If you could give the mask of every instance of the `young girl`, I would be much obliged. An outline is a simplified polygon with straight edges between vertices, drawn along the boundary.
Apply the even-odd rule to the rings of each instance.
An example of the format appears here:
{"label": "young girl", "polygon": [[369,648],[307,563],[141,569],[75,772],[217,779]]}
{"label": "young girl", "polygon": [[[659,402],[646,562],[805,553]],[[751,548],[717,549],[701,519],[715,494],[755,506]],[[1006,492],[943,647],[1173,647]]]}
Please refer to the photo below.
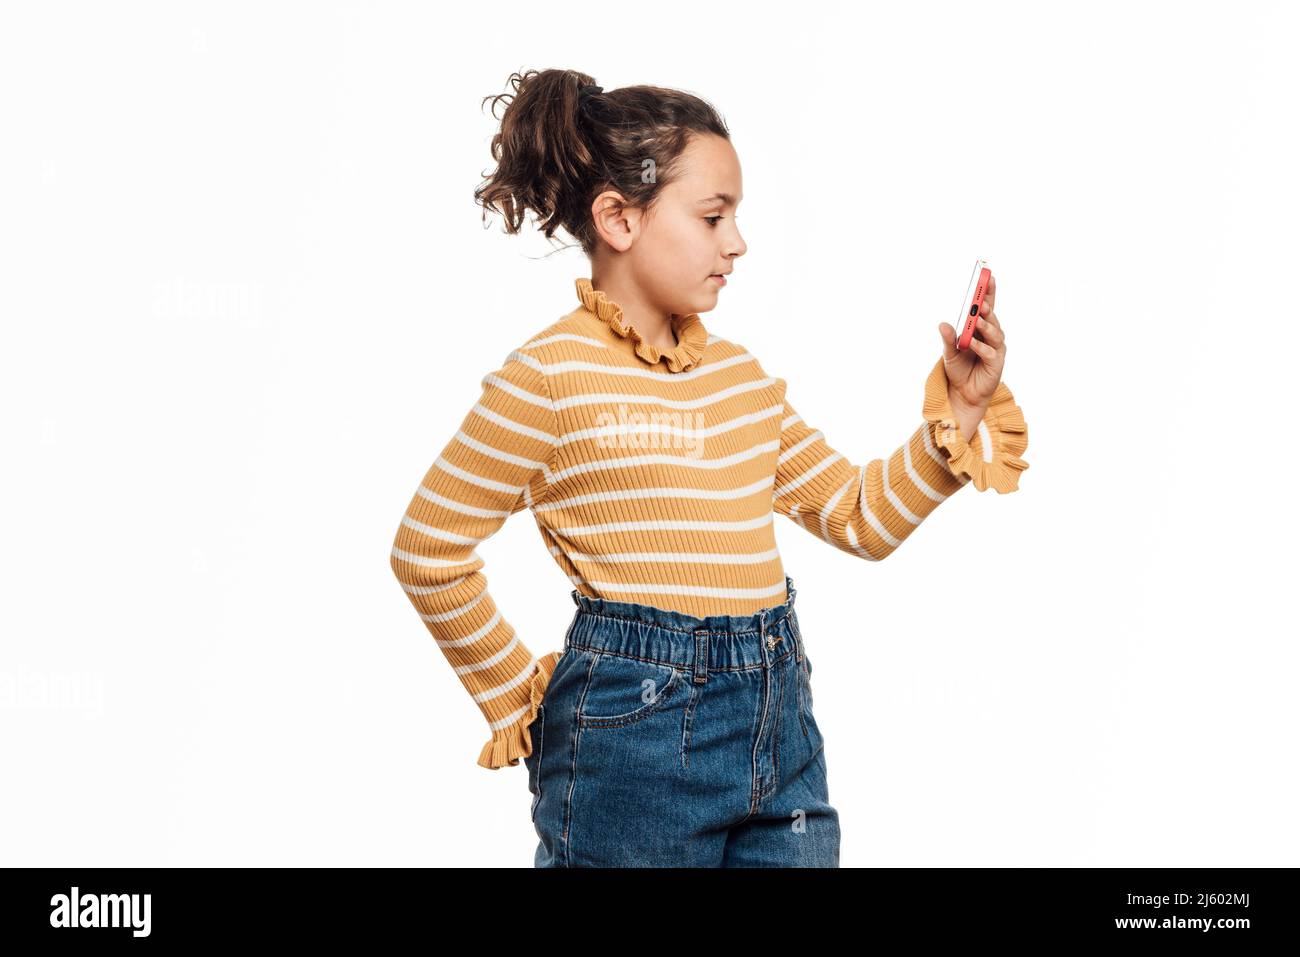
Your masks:
{"label": "young girl", "polygon": [[[1025,420],[1001,377],[1006,349],[990,286],[971,350],[957,352],[952,325],[939,324],[944,351],[924,384],[923,421],[891,456],[854,467],[801,418],[786,397],[786,380],[769,376],[742,344],[708,333],[699,315],[712,309],[746,247],[734,219],[743,194],[740,165],[722,118],[706,102],[683,92],[642,85],[605,92],[581,72],[547,70],[513,75],[500,130],[491,143],[497,167],[475,194],[486,211],[499,209],[514,234],[531,208],[548,239],[562,226],[591,259],[591,278],[576,279],[577,307],[525,341],[482,381],[483,393],[425,476],[406,510],[392,550],[392,569],[492,729],[477,764],[494,769],[526,759],[539,866],[839,866],[839,814],[829,803],[822,737],[812,710],[811,665],[793,606],[796,591],[778,556],[772,517],[777,512],[839,549],[872,562],[888,557],[935,507],[966,484],[1015,492],[1028,442]],[[531,509],[546,546],[571,582],[576,611],[561,650],[535,658],[496,606],[474,548],[523,508]]]}

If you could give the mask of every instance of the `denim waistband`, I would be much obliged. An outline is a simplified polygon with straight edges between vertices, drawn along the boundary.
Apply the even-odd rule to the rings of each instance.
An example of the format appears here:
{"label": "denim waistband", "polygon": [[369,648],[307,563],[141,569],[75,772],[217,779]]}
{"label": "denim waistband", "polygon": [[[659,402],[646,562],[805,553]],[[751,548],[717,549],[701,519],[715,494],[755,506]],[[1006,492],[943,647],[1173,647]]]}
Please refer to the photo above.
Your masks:
{"label": "denim waistband", "polygon": [[[655,606],[582,595],[575,588],[570,595],[578,608],[566,639],[566,647],[574,646],[706,669],[759,666],[792,650],[802,659],[802,641],[793,607],[796,591],[791,576],[785,576],[787,598],[782,604],[766,607],[750,615],[715,615],[700,617]],[[789,648],[779,647],[784,640],[789,642]]]}

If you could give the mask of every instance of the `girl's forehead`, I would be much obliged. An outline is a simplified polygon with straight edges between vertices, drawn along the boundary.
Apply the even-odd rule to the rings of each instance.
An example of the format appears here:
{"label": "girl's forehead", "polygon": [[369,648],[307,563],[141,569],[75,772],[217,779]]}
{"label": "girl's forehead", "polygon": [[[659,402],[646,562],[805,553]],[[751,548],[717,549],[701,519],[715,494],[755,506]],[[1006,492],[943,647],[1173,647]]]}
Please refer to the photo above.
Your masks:
{"label": "girl's forehead", "polygon": [[729,142],[719,137],[709,137],[695,140],[686,150],[681,158],[681,180],[696,183],[707,180],[705,187],[718,186],[719,190],[726,190],[728,186],[727,180],[740,180],[740,167],[737,154]]}

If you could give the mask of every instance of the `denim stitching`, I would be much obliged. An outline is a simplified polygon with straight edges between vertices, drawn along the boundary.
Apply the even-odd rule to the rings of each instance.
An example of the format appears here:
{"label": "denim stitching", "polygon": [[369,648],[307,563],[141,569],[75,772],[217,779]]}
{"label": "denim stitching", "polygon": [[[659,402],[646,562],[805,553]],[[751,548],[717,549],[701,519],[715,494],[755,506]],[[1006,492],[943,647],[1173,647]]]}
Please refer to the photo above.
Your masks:
{"label": "denim stitching", "polygon": [[534,783],[535,792],[531,812],[532,821],[536,823],[537,812],[541,797],[541,784],[542,758],[544,743],[545,706],[539,702],[537,715],[538,719],[538,726],[534,750],[536,757],[533,763],[535,768]]}
{"label": "denim stitching", "polygon": [[802,726],[805,737],[810,737],[810,736],[804,712],[805,690],[805,677],[804,673],[806,658],[805,661],[797,661],[795,664],[797,676],[798,704],[799,719]]}
{"label": "denim stitching", "polygon": [[689,769],[689,759],[690,739],[693,722],[694,710],[699,698],[699,694],[703,689],[698,689],[695,683],[690,683],[691,695],[686,708],[684,716],[682,746],[682,764],[683,768]]}
{"label": "denim stitching", "polygon": [[[591,617],[611,620],[632,622],[663,630],[692,635],[699,631],[703,631],[711,635],[745,635],[760,634],[759,628],[741,631],[698,629],[682,629],[656,623],[639,618],[615,615],[583,610],[581,613]],[[783,619],[776,618],[768,623],[773,624]],[[790,610],[786,615],[781,617],[788,617]]]}
{"label": "denim stitching", "polygon": [[683,666],[678,661],[654,659],[628,653],[610,650],[605,647],[585,645],[573,645],[577,649],[586,651],[598,656],[603,655],[641,662],[671,668],[679,668]]}
{"label": "denim stitching", "polygon": [[[762,786],[758,773],[758,759],[760,746],[762,742],[762,732],[766,723],[770,702],[771,662],[767,660],[767,650],[760,641],[760,653],[764,659],[763,689],[761,695],[762,707],[759,718],[758,730],[751,753],[751,795],[750,810],[745,819],[747,819],[756,812],[761,802],[762,794]],[[761,620],[760,629],[766,624]]]}
{"label": "denim stitching", "polygon": [[[580,721],[574,720],[573,725],[573,742],[570,775],[570,787],[564,803],[562,818],[561,842],[563,846],[564,867],[572,867],[570,831],[572,823],[572,815],[573,797],[576,786],[577,769],[583,728]],[[587,677],[578,699],[577,708],[580,711],[586,697],[592,678],[596,661],[594,657],[588,668]]]}
{"label": "denim stitching", "polygon": [[681,674],[677,668],[673,668],[668,683],[659,693],[653,701],[634,711],[624,715],[612,716],[588,716],[579,711],[577,717],[580,725],[587,728],[609,728],[622,727],[637,723],[660,710],[675,693]]}
{"label": "denim stitching", "polygon": [[773,783],[769,794],[774,792],[779,787],[780,777],[780,730],[783,723],[783,712],[784,696],[787,682],[783,675],[780,685],[775,723],[773,731],[773,741],[772,748],[774,768]]}
{"label": "denim stitching", "polygon": [[[623,652],[611,651],[604,647],[578,644],[573,644],[572,649],[589,652],[595,655],[606,655],[676,669],[689,668],[691,665],[684,665],[678,661],[647,658]],[[709,671],[747,671],[763,667],[762,663],[735,667],[716,668],[710,665]],[[772,664],[779,663],[797,652],[792,648],[783,652],[777,657],[772,660]]]}

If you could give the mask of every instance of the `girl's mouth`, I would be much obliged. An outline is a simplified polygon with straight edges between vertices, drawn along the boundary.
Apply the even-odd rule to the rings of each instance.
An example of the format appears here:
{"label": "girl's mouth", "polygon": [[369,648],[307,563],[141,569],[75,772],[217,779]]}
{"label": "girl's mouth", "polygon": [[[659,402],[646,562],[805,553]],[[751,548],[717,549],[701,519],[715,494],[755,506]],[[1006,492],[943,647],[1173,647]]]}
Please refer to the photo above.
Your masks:
{"label": "girl's mouth", "polygon": [[715,281],[721,286],[725,286],[727,282],[726,277],[722,275],[718,274],[713,274],[710,278]]}

